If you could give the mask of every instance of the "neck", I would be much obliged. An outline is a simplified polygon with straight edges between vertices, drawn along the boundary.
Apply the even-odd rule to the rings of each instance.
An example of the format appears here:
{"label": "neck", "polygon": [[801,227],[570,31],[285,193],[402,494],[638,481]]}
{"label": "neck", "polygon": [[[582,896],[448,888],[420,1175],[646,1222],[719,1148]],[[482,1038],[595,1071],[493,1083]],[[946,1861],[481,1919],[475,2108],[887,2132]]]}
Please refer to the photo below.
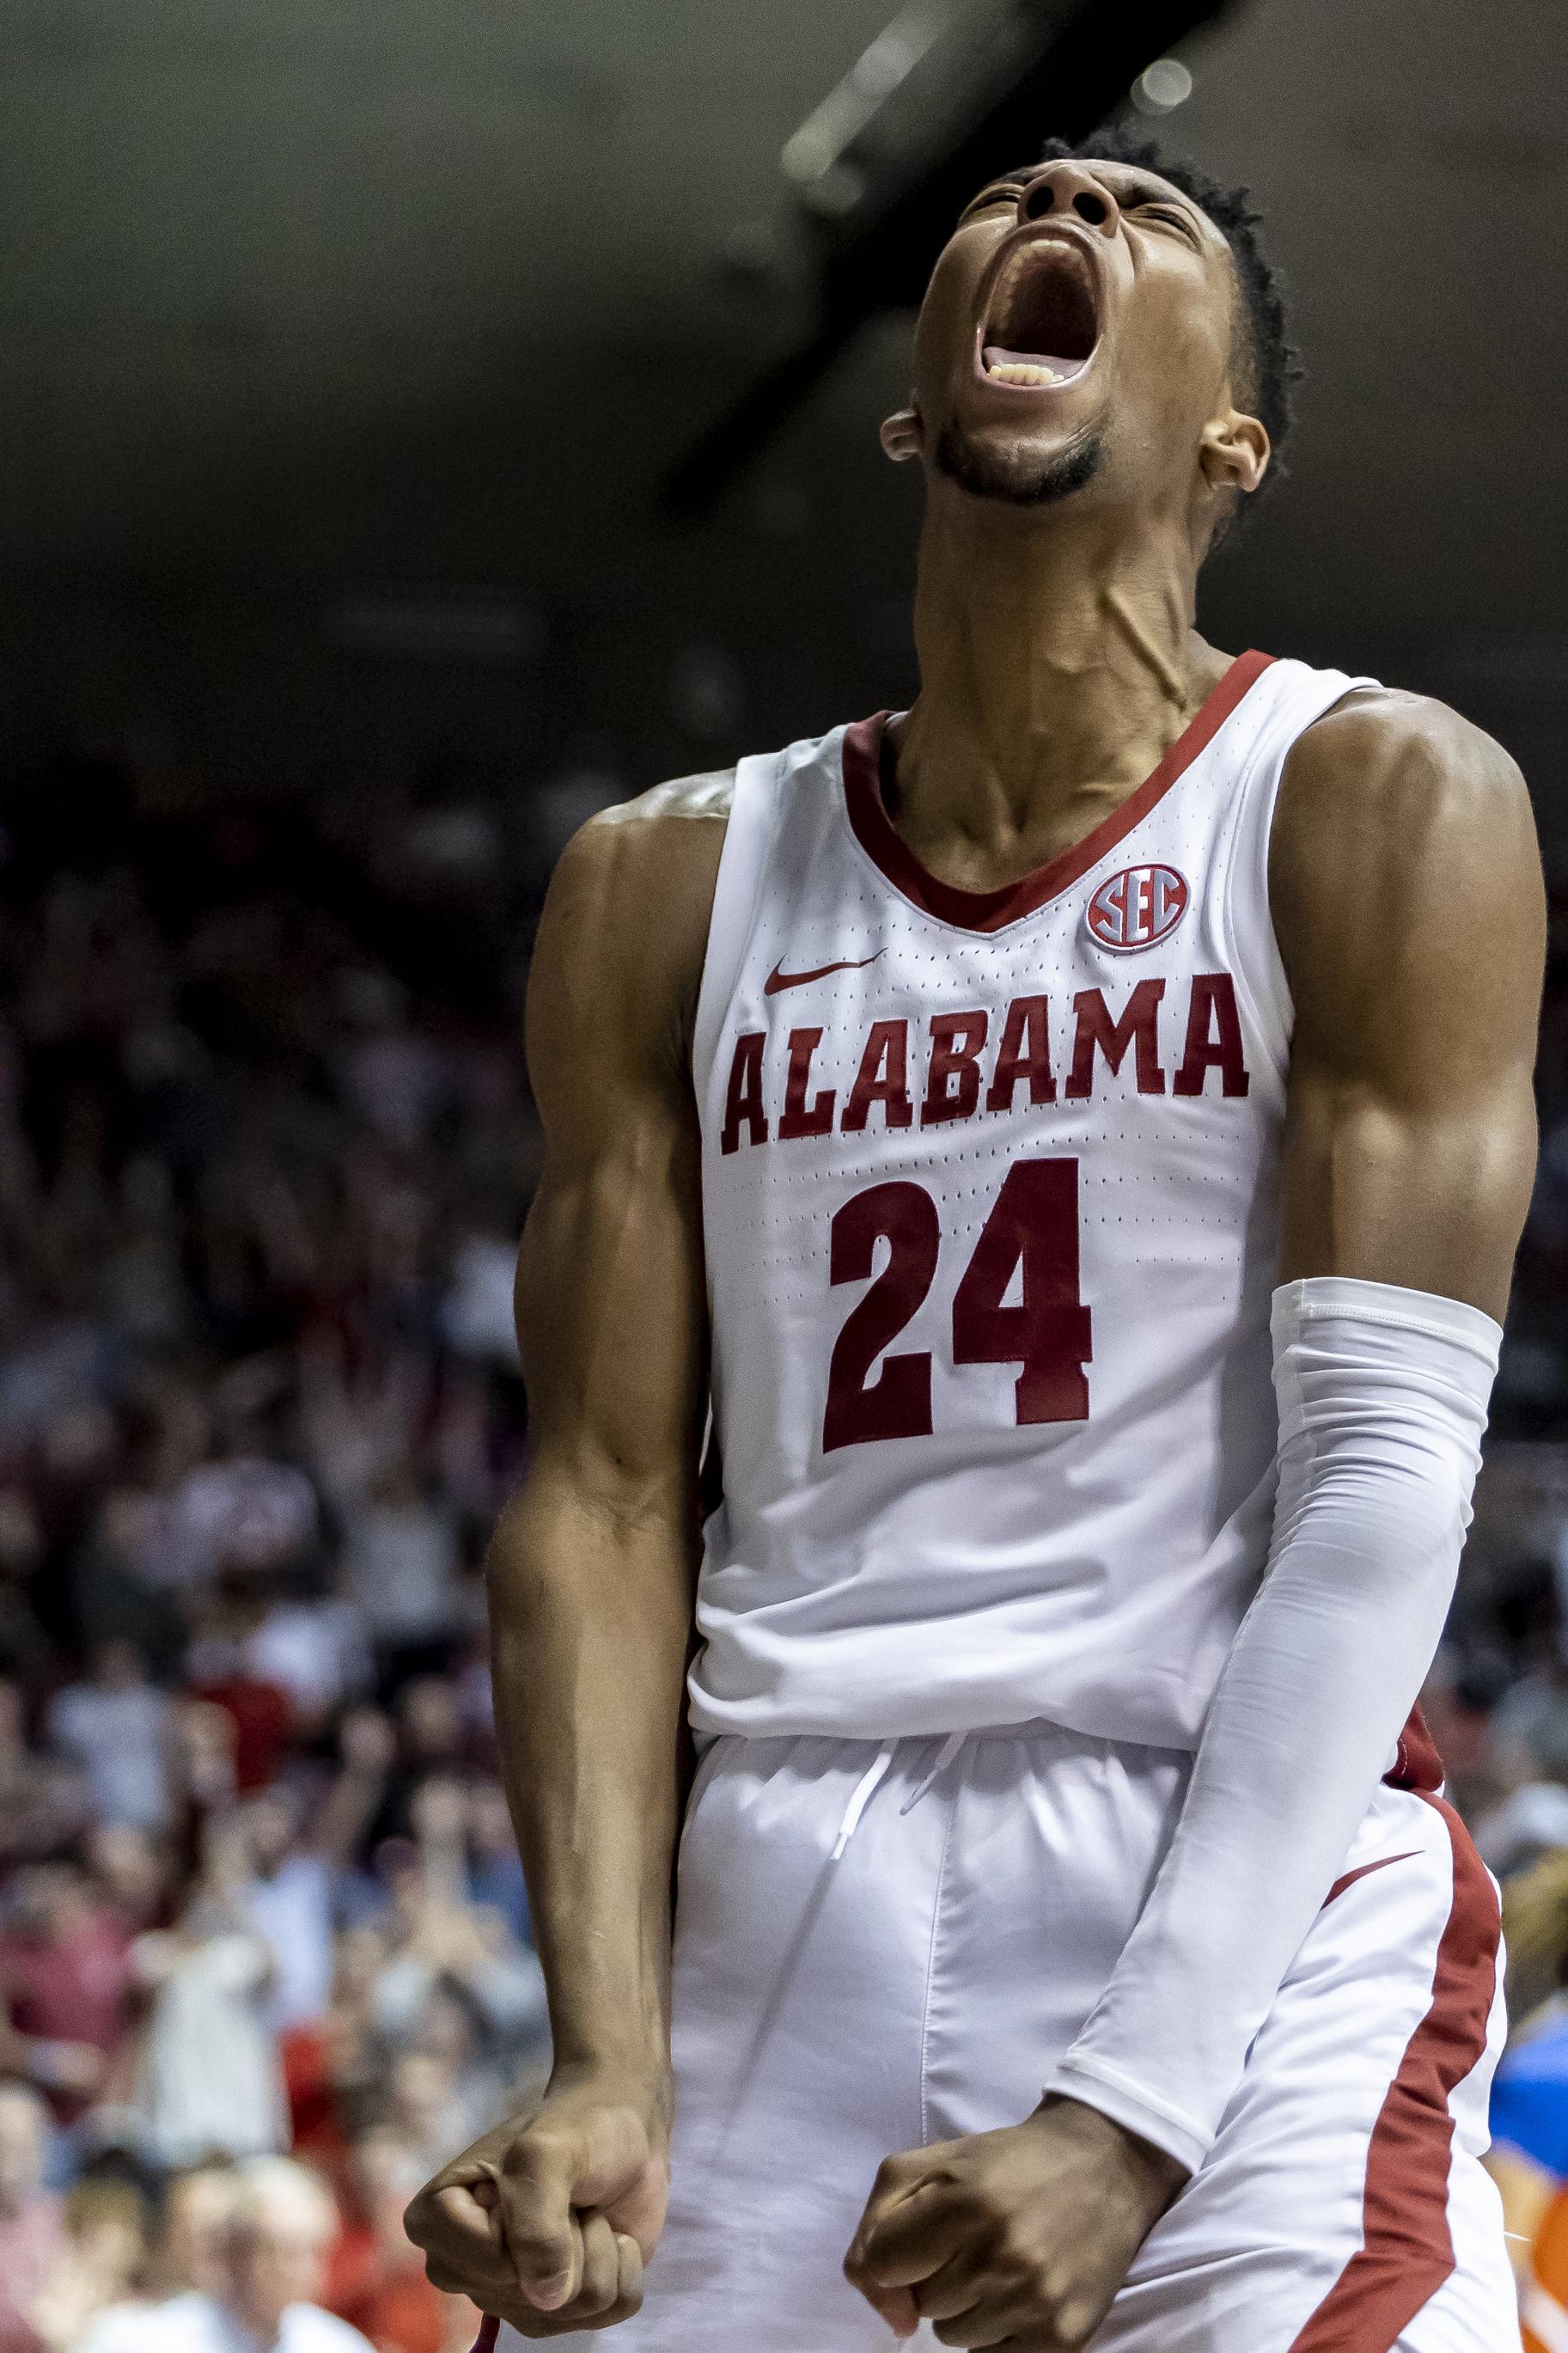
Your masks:
{"label": "neck", "polygon": [[980,500],[937,478],[930,483],[914,610],[921,691],[897,741],[900,828],[930,849],[960,839],[972,854],[1007,865],[1087,815],[1079,833],[1144,779],[1185,725],[1226,665],[1194,628],[1195,566],[1189,531],[1173,515],[1129,536],[1125,514],[1045,512]]}

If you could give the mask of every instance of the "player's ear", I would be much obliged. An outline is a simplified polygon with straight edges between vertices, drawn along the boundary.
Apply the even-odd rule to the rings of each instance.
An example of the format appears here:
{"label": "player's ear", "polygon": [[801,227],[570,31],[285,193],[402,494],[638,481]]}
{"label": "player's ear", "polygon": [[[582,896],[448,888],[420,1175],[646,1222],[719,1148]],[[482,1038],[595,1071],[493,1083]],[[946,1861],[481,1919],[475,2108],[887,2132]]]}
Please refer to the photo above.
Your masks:
{"label": "player's ear", "polygon": [[896,463],[920,459],[922,453],[922,438],[919,413],[912,407],[906,407],[892,414],[882,424],[879,436],[881,446],[886,455]]}
{"label": "player's ear", "polygon": [[1245,494],[1255,491],[1261,481],[1270,459],[1270,442],[1262,422],[1232,407],[1213,419],[1205,428],[1200,447],[1200,466],[1206,483],[1215,491],[1232,490]]}

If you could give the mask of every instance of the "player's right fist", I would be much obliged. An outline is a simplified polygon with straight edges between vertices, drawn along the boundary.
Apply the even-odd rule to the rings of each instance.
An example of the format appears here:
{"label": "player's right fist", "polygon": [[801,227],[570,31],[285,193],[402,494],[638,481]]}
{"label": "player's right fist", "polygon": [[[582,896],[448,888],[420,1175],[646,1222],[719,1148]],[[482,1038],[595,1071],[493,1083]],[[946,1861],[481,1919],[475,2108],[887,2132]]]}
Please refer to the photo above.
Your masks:
{"label": "player's right fist", "polygon": [[424,2253],[431,2283],[443,2292],[462,2294],[531,2339],[607,2327],[640,2308],[643,2270],[662,2228],[668,2194],[668,2084],[632,2086],[625,2080],[579,2077],[551,2086],[536,2114],[506,2120],[434,2177],[415,2198],[404,2217],[408,2235]]}

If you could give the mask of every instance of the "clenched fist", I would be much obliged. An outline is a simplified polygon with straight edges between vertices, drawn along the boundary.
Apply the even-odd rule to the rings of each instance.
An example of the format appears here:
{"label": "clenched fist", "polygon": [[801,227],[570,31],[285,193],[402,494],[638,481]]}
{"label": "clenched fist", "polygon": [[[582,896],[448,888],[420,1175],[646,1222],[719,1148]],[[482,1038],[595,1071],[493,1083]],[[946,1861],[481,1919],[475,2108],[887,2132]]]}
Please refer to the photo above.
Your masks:
{"label": "clenched fist", "polygon": [[668,2194],[668,2085],[643,2087],[578,2078],[551,2088],[534,2116],[507,2120],[437,2174],[413,2200],[405,2219],[409,2237],[426,2253],[427,2274],[438,2289],[465,2295],[531,2339],[606,2327],[636,2312],[641,2304],[643,2270],[662,2227]]}
{"label": "clenched fist", "polygon": [[944,2346],[1007,2348],[1010,2353],[1064,2353],[1085,2343],[1104,2316],[1140,2245],[1187,2177],[1176,2161],[1088,2106],[1054,2098],[1020,2125],[892,2157],[883,2163],[846,2261],[846,2274],[900,2337],[910,2337],[923,2317]]}

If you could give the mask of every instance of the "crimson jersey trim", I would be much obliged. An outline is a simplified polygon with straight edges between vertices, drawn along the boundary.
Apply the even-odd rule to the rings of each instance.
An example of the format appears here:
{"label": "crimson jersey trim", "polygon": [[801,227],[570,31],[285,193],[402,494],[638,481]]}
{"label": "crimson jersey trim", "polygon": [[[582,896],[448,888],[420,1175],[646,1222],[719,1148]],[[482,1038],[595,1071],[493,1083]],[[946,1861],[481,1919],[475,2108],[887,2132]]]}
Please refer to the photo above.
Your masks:
{"label": "crimson jersey trim", "polygon": [[950,924],[981,934],[994,933],[1037,911],[1083,876],[1146,817],[1215,734],[1275,657],[1253,649],[1236,659],[1152,772],[1121,806],[1073,847],[1016,881],[979,892],[943,881],[929,872],[899,835],[886,811],[881,776],[889,713],[886,710],[847,728],[843,747],[843,780],[847,817],[858,841],[889,881],[919,909]]}
{"label": "crimson jersey trim", "polygon": [[1391,2353],[1412,2320],[1456,2269],[1447,2210],[1455,2126],[1449,2102],[1453,2090],[1483,2058],[1495,1989],[1500,1928],[1498,1903],[1489,1878],[1457,1814],[1441,1798],[1421,1789],[1414,1793],[1441,1815],[1454,1851],[1450,1915],[1437,1950],[1431,2004],[1411,2036],[1371,2135],[1363,2185],[1362,2244],[1293,2341],[1289,2353]]}

